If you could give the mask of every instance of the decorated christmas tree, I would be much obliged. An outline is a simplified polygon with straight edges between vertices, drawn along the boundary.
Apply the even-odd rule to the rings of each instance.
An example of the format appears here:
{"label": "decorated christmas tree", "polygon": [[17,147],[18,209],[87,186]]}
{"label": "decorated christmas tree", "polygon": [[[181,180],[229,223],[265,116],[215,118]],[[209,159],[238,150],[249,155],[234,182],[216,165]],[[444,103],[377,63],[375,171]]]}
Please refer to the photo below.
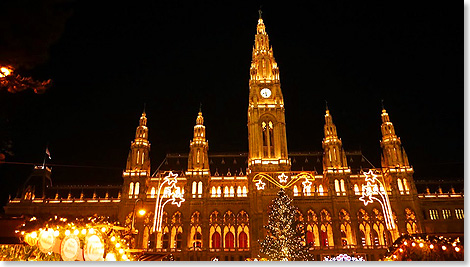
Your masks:
{"label": "decorated christmas tree", "polygon": [[278,261],[294,261],[311,260],[305,240],[305,231],[302,223],[296,219],[297,207],[292,205],[292,199],[286,195],[283,189],[281,189],[271,205],[270,205],[268,213],[268,225],[264,226],[267,230],[267,234],[264,240],[259,243],[261,247],[260,252],[266,255],[269,260]]}

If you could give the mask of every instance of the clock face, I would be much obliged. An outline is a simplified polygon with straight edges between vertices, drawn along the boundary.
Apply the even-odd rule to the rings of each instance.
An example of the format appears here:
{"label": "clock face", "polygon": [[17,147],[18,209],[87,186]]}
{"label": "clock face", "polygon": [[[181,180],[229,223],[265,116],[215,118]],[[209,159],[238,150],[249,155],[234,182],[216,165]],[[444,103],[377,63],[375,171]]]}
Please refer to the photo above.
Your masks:
{"label": "clock face", "polygon": [[260,93],[263,98],[267,98],[271,96],[271,90],[267,88],[265,88],[261,90]]}

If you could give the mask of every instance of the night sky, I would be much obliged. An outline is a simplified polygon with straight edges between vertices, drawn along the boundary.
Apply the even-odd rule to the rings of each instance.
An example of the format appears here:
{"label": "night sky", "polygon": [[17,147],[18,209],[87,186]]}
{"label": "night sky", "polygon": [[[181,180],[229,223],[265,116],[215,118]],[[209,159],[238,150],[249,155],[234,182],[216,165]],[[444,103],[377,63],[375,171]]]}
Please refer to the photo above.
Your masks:
{"label": "night sky", "polygon": [[415,179],[464,179],[464,105],[461,63],[463,52],[463,28],[456,9],[432,1],[422,5],[407,1],[304,1],[263,1],[128,1],[124,2],[80,1],[4,1],[0,6],[0,63],[14,64],[18,73],[40,80],[53,79],[53,85],[46,93],[38,95],[29,90],[14,94],[0,91],[0,136],[7,163],[0,164],[0,204],[4,205],[10,193],[13,197],[31,172],[33,165],[11,164],[7,162],[42,163],[47,143],[53,159],[47,163],[62,165],[53,167],[52,178],[54,184],[120,184],[129,148],[145,103],[151,144],[152,172],[162,161],[166,153],[188,153],[196,117],[201,102],[211,152],[244,152],[248,151],[247,132],[247,116],[249,71],[259,9],[262,4],[263,17],[280,73],[286,111],[288,150],[297,152],[321,150],[326,99],[345,150],[362,150],[364,156],[376,166],[380,166],[381,98],[415,170]]}

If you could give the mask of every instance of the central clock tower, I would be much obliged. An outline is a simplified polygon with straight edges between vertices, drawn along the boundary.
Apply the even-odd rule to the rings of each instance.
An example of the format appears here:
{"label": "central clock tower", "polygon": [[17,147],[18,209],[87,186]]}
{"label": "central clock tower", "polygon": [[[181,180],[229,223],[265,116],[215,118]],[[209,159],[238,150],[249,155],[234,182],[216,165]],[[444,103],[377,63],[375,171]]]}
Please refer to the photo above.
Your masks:
{"label": "central clock tower", "polygon": [[248,168],[253,172],[278,171],[286,171],[290,170],[290,162],[288,157],[285,122],[285,113],[283,97],[280,85],[279,73],[279,69],[273,55],[273,51],[269,44],[269,38],[266,32],[264,23],[260,12],[252,55],[249,85],[248,127],[249,151]]}

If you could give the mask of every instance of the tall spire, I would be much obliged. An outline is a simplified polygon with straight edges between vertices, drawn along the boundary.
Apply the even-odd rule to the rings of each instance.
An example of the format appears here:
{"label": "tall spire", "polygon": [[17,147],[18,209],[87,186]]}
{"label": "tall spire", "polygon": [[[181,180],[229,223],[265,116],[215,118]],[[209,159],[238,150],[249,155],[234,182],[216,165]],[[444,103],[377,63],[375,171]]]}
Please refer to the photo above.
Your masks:
{"label": "tall spire", "polygon": [[322,145],[324,152],[323,164],[324,170],[333,169],[348,169],[346,157],[344,150],[342,146],[342,141],[338,138],[337,133],[336,127],[331,116],[329,111],[328,106],[326,106],[325,119],[324,131],[325,137],[323,140]]}
{"label": "tall spire", "polygon": [[381,116],[382,122],[381,129],[382,135],[382,139],[380,143],[382,150],[382,167],[386,167],[390,168],[399,167],[409,166],[408,159],[406,153],[402,147],[400,138],[396,135],[393,123],[391,122],[388,114],[386,110],[382,106],[382,111]]}
{"label": "tall spire", "polygon": [[130,171],[140,170],[141,171],[145,171],[150,172],[150,159],[149,155],[150,147],[150,143],[148,140],[148,127],[146,126],[147,120],[145,110],[145,106],[139,121],[139,125],[136,129],[135,139],[131,144],[131,146],[128,158],[126,169]]}
{"label": "tall spire", "polygon": [[188,159],[188,171],[197,170],[209,170],[208,153],[208,142],[206,139],[205,132],[204,119],[202,115],[201,105],[196,120],[196,124],[194,127],[194,134],[193,139],[190,143],[190,151]]}

